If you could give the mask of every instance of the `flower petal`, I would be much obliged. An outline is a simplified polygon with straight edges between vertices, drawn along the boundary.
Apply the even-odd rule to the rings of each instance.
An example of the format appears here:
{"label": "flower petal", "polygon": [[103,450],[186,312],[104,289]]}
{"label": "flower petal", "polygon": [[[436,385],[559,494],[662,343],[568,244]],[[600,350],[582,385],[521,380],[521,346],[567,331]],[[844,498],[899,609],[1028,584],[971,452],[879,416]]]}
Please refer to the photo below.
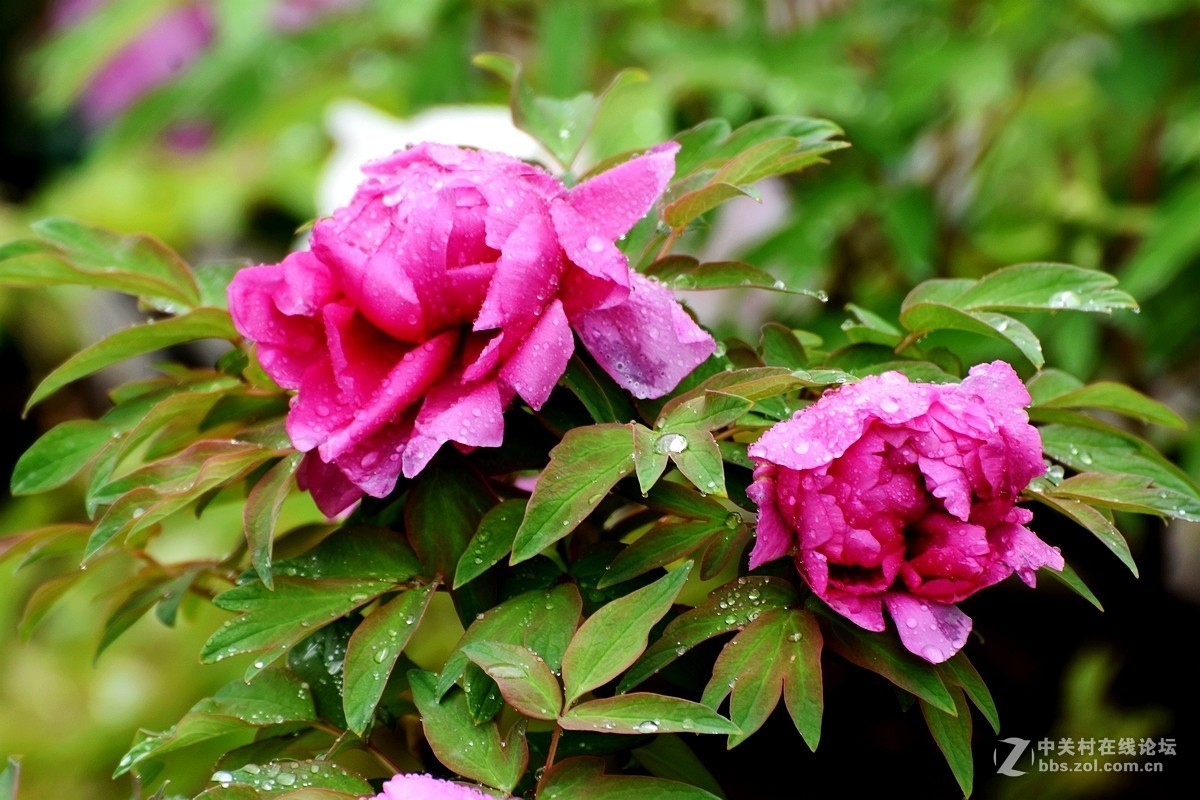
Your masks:
{"label": "flower petal", "polygon": [[972,628],[972,620],[954,605],[927,602],[905,593],[893,592],[886,595],[885,600],[889,613],[895,622],[902,642],[909,651],[934,664],[941,663],[956,654],[965,644]]}
{"label": "flower petal", "polygon": [[565,371],[574,348],[574,339],[561,302],[556,299],[546,307],[539,321],[500,371],[500,377],[514,392],[522,397],[534,409],[540,409]]}
{"label": "flower petal", "polygon": [[755,470],[755,481],[747,490],[747,496],[757,504],[759,510],[756,528],[755,542],[749,557],[749,568],[753,570],[764,563],[786,555],[793,544],[793,537],[777,508],[774,487],[774,466],[764,465]]}
{"label": "flower petal", "polygon": [[322,461],[316,452],[310,452],[303,459],[297,473],[297,484],[300,489],[311,493],[316,504],[325,516],[332,519],[346,509],[363,496],[363,491],[348,480],[338,467]]}
{"label": "flower petal", "polygon": [[627,233],[650,209],[666,187],[675,170],[675,156],[681,146],[672,141],[657,145],[643,155],[617,165],[571,189],[566,195],[565,202],[588,223],[589,233],[611,241]]}
{"label": "flower petal", "polygon": [[413,435],[403,453],[403,474],[411,478],[423,469],[445,442],[452,441],[469,446],[499,447],[503,439],[503,408],[509,398],[502,400],[499,388],[493,380],[464,386],[452,381],[444,381],[432,390],[424,402],[417,417]]}

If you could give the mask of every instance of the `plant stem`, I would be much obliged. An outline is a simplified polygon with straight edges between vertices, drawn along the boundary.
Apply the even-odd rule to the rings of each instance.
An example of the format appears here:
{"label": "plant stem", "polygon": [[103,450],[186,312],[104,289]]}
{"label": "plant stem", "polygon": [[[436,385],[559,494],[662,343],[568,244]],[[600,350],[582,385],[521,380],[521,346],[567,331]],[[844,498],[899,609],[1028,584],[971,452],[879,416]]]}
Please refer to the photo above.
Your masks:
{"label": "plant stem", "polygon": [[[401,770],[385,755],[370,743],[368,739],[359,737],[359,743],[364,750],[376,758],[392,775],[399,774]],[[340,730],[334,726],[321,721],[315,721],[311,723],[313,727],[324,731],[335,737],[335,741],[326,756],[330,754],[351,731]]]}
{"label": "plant stem", "polygon": [[553,765],[562,728],[556,725],[553,731],[548,750],[547,759],[540,776],[537,781],[536,794],[540,794],[543,782],[547,773]]}

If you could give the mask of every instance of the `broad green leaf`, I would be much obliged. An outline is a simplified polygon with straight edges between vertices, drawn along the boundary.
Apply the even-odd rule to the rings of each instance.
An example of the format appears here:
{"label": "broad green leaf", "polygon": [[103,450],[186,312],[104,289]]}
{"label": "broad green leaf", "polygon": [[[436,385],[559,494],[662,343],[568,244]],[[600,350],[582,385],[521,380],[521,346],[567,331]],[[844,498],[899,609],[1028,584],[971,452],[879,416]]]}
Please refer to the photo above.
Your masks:
{"label": "broad green leaf", "polygon": [[999,733],[1000,725],[998,711],[989,689],[983,679],[964,653],[961,651],[952,658],[944,662],[937,667],[948,684],[960,687],[966,695],[984,716],[995,733]]}
{"label": "broad green leaf", "polygon": [[[664,472],[669,461],[668,453],[660,451],[659,441],[663,439],[661,435],[638,423],[631,423],[634,447],[633,454],[635,472],[642,494],[649,493]],[[672,440],[665,440],[664,444],[668,443]]]}
{"label": "broad green leaf", "polygon": [[828,120],[780,115],[758,118],[730,132],[728,123],[723,120],[708,120],[676,137],[683,147],[677,158],[676,175],[686,176],[702,169],[716,169],[741,153],[762,142],[787,136],[804,145],[821,142],[841,134],[843,129]]}
{"label": "broad green leaf", "polygon": [[1052,310],[1065,309],[1109,313],[1117,309],[1137,309],[1137,303],[1126,292],[1116,289],[1117,279],[1108,273],[1065,264],[1047,263],[1025,263],[994,270],[981,278],[954,299],[953,306],[966,309],[1013,310]]}
{"label": "broad green leaf", "polygon": [[496,642],[480,641],[464,646],[461,651],[485,672],[497,685],[506,702],[515,709],[526,716],[537,719],[550,720],[556,719],[562,710],[562,693],[557,679],[542,658],[524,646]]}
{"label": "broad green leaf", "polygon": [[758,349],[766,365],[783,367],[789,369],[799,369],[807,366],[808,360],[803,346],[790,328],[775,322],[769,322],[761,328],[759,347]]}
{"label": "broad green leaf", "polygon": [[714,665],[712,675],[703,692],[702,703],[716,710],[726,696],[730,696],[729,717],[741,732],[729,738],[730,749],[759,729],[777,705],[783,689],[785,660],[782,656],[790,629],[784,611],[772,609],[764,613],[726,644]]}
{"label": "broad green leaf", "polygon": [[662,214],[663,221],[672,228],[683,228],[691,222],[714,208],[735,197],[742,196],[756,198],[750,190],[725,181],[716,181],[684,194],[668,203]]}
{"label": "broad green leaf", "polygon": [[820,156],[849,146],[847,142],[831,141],[805,143],[793,137],[777,137],[760,142],[742,151],[731,159],[714,174],[712,181],[729,183],[742,186],[752,184],[767,177],[795,172],[819,163],[827,163]]}
{"label": "broad green leaf", "polygon": [[11,481],[12,495],[24,495],[36,493],[60,486],[72,478],[92,460],[101,447],[111,441],[116,432],[111,426],[101,422],[83,419],[67,421],[56,426],[41,437],[20,457],[13,470]]}
{"label": "broad green leaf", "polygon": [[97,522],[90,534],[84,549],[82,563],[87,564],[97,557],[109,542],[123,531],[127,530],[145,516],[146,509],[154,506],[162,500],[162,496],[149,487],[140,487],[127,492],[114,502]]}
{"label": "broad green leaf", "polygon": [[457,588],[479,576],[511,552],[516,534],[524,517],[527,501],[522,498],[505,501],[489,510],[480,520],[478,528],[467,545],[459,561],[455,572],[453,588]]}
{"label": "broad green leaf", "polygon": [[672,414],[676,408],[689,401],[702,396],[708,391],[716,391],[754,401],[786,394],[801,388],[807,384],[794,373],[786,368],[776,367],[756,367],[752,368],[721,372],[705,380],[698,386],[674,398],[663,407],[660,413],[660,418]]}
{"label": "broad green leaf", "polygon": [[165,597],[168,586],[177,580],[177,576],[172,575],[157,567],[147,567],[115,588],[113,595],[115,600],[107,617],[96,649],[95,660],[123,633],[139,620],[157,603]]}
{"label": "broad green leaf", "polygon": [[724,797],[721,788],[699,757],[694,753],[681,736],[670,734],[662,734],[654,737],[647,745],[634,749],[631,753],[644,768],[654,776],[695,786],[718,797]]}
{"label": "broad green leaf", "polygon": [[77,353],[49,374],[36,388],[26,406],[27,410],[69,383],[123,360],[191,341],[208,338],[235,340],[238,336],[226,311],[201,308],[184,315],[125,329]]}
{"label": "broad green leaf", "polygon": [[1142,476],[1092,472],[1084,472],[1066,479],[1049,492],[1055,496],[1075,499],[1092,505],[1119,510],[1156,514],[1193,521],[1200,521],[1200,502],[1174,491],[1169,491]]}
{"label": "broad green leaf", "polygon": [[1125,415],[1146,422],[1177,429],[1186,429],[1186,423],[1177,413],[1161,402],[1154,400],[1123,384],[1111,382],[1098,382],[1042,400],[1039,404],[1051,408],[1095,408]]}
{"label": "broad green leaf", "polygon": [[819,743],[823,712],[823,684],[821,658],[824,642],[819,625],[815,617],[807,612],[797,609],[787,611],[786,629],[787,641],[784,645],[784,681],[783,694],[786,706],[795,726],[811,750],[815,751]]}
{"label": "broad green leaf", "polygon": [[495,718],[504,707],[504,699],[496,682],[481,668],[472,661],[467,665],[459,682],[466,697],[468,711],[472,721],[476,726],[489,722]]}
{"label": "broad green leaf", "polygon": [[526,514],[515,540],[511,564],[528,560],[569,533],[598,506],[609,490],[621,479],[634,472],[633,437],[628,425],[607,424],[572,429],[550,453],[550,463],[540,476],[528,505]]}
{"label": "broad green leaf", "polygon": [[823,300],[825,295],[819,291],[794,288],[757,267],[740,261],[700,262],[691,256],[671,255],[651,263],[645,272],[648,276],[676,290],[706,291],[734,288],[751,288],[809,296]]}
{"label": "broad green leaf", "polygon": [[911,332],[923,335],[934,331],[946,329],[967,331],[1006,341],[1012,344],[1035,366],[1039,368],[1045,363],[1039,340],[1027,326],[1012,317],[994,312],[961,310],[950,305],[927,302],[915,303],[910,305],[906,303],[900,315],[900,322]]}
{"label": "broad green leaf", "polygon": [[955,704],[941,677],[932,665],[919,659],[904,649],[891,634],[865,631],[833,617],[835,612],[828,611],[815,601],[811,601],[814,610],[827,621],[825,642],[837,653],[851,662],[885,678],[894,684],[946,713],[955,713]]}
{"label": "broad green leaf", "polygon": [[634,693],[584,702],[566,712],[558,721],[563,729],[603,732],[617,734],[690,733],[738,735],[738,726],[703,704],[677,698],[647,693]]}
{"label": "broad green leaf", "polygon": [[724,463],[720,449],[712,434],[699,428],[690,428],[684,427],[663,435],[659,442],[668,437],[673,437],[668,450],[671,460],[679,470],[701,493],[725,497],[727,493],[725,484]]}
{"label": "broad green leaf", "polygon": [[277,562],[274,570],[277,575],[317,579],[340,578],[376,579],[400,583],[411,579],[420,572],[421,565],[401,534],[387,529],[360,525],[350,525],[338,529],[303,554]]}
{"label": "broad green leaf", "polygon": [[60,575],[45,581],[38,585],[24,605],[17,629],[19,637],[27,641],[31,634],[63,596],[88,574],[80,570],[75,570],[64,575]]}
{"label": "broad green leaf", "polygon": [[528,759],[528,748],[524,734],[524,723],[518,723],[503,741],[495,723],[476,726],[469,715],[465,695],[460,691],[445,695],[439,703],[434,692],[435,677],[432,673],[412,669],[408,675],[414,701],[419,711],[426,739],[438,760],[455,773],[499,789],[507,793],[512,791],[524,772]]}
{"label": "broad green leaf", "polygon": [[14,564],[13,573],[20,571],[25,566],[45,558],[64,555],[76,556],[81,553],[92,527],[86,524],[66,523],[40,527],[25,533],[0,539],[0,565]]}
{"label": "broad green leaf", "polygon": [[1102,613],[1104,608],[1096,596],[1069,564],[1065,564],[1061,571],[1048,568],[1044,568],[1039,572],[1061,583],[1087,601]]}
{"label": "broad green leaf", "polygon": [[563,657],[578,625],[582,604],[578,588],[572,584],[561,584],[547,590],[535,590],[516,596],[485,612],[467,628],[456,649],[447,660],[436,686],[437,696],[441,697],[460,677],[468,661],[461,649],[474,642],[495,642],[518,645],[528,648],[543,658],[556,675],[562,666]]}
{"label": "broad green leaf", "polygon": [[348,728],[360,736],[370,723],[396,661],[418,628],[436,588],[434,584],[409,590],[378,608],[361,623],[348,642],[343,669],[343,705]]}
{"label": "broad green leaf", "polygon": [[261,673],[249,684],[239,680],[231,683],[194,705],[178,724],[163,733],[151,734],[138,743],[121,759],[114,777],[119,776],[146,759],[213,738],[253,728],[292,722],[315,721],[316,715],[309,687],[298,677],[286,669],[270,669]]}
{"label": "broad green leaf", "polygon": [[598,588],[606,588],[642,574],[654,568],[664,566],[682,558],[705,545],[716,535],[726,530],[723,521],[699,520],[659,522],[629,546],[621,551],[598,583]]}
{"label": "broad green leaf", "polygon": [[420,556],[427,577],[451,580],[470,540],[477,530],[485,512],[496,504],[496,498],[482,479],[473,472],[436,463],[425,469],[414,482],[404,507],[405,528],[412,546]]}
{"label": "broad green leaf", "polygon": [[391,581],[340,579],[313,580],[280,576],[273,592],[259,582],[233,588],[216,597],[214,604],[225,610],[240,612],[239,616],[225,623],[210,637],[201,650],[201,662],[210,663],[242,653],[255,652],[264,653],[247,669],[246,678],[250,678],[283,655],[287,648],[322,626],[369,602],[395,586]]}
{"label": "broad green leaf", "polygon": [[661,415],[656,423],[656,428],[665,431],[687,428],[695,428],[706,431],[711,431],[723,428],[735,422],[753,407],[753,402],[740,396],[717,391],[706,391],[702,395],[672,407],[670,413]]}
{"label": "broad green leaf", "polygon": [[922,700],[920,704],[922,712],[934,740],[945,757],[948,764],[965,796],[969,797],[972,791],[974,773],[971,746],[972,723],[971,715],[962,691],[956,688],[951,694],[953,698],[956,713],[951,714],[937,708]]}
{"label": "broad green leaf", "polygon": [[1047,505],[1071,519],[1093,534],[1099,541],[1111,550],[1134,575],[1138,576],[1138,570],[1126,540],[1110,519],[1092,506],[1070,497],[1060,497],[1053,494],[1035,491],[1029,492],[1033,498]]}
{"label": "broad green leaf", "polygon": [[604,762],[600,759],[586,758],[571,758],[559,762],[547,770],[538,792],[538,800],[648,800],[716,800],[716,796],[701,788],[689,784],[656,778],[628,775],[605,775],[603,771]]}
{"label": "broad green leaf", "polygon": [[122,477],[108,483],[93,492],[93,497],[99,505],[112,504],[130,491],[141,488],[150,488],[162,496],[202,491],[224,481],[241,474],[245,471],[283,453],[266,449],[254,444],[238,440],[203,440],[192,445],[177,454],[147,464]]}
{"label": "broad green leaf", "polygon": [[646,648],[650,630],[668,611],[690,573],[692,564],[690,562],[652,583],[604,606],[585,621],[571,641],[563,658],[562,673],[568,705],[573,704],[582,694],[613,679],[634,662]]}
{"label": "broad green leaf", "polygon": [[[740,513],[730,511],[723,523],[723,529],[719,531],[719,536],[712,540],[701,555],[701,580],[709,580],[720,574],[734,563],[739,561],[753,536],[752,527],[744,522]],[[728,456],[723,447],[722,451],[728,461]]]}
{"label": "broad green leaf", "polygon": [[669,623],[661,636],[625,675],[618,687],[618,691],[628,691],[698,644],[719,635],[742,629],[770,609],[786,607],[796,601],[797,596],[791,584],[779,578],[760,576],[750,576],[740,578],[712,591],[704,604],[681,614]]}
{"label": "broad green leaf", "polygon": [[[228,784],[230,788],[249,787],[257,793],[252,796],[263,799],[276,798],[291,800],[328,800],[339,797],[362,797],[374,791],[366,780],[343,767],[323,759],[300,761],[279,761],[261,765],[247,764],[238,769],[214,773],[214,779],[223,786]],[[202,796],[207,800],[217,800],[217,796],[206,793]],[[231,799],[241,800],[241,795],[233,795]]]}
{"label": "broad green leaf", "polygon": [[275,529],[280,509],[292,487],[295,474],[304,456],[298,452],[284,458],[269,470],[255,485],[248,495],[243,511],[244,534],[251,557],[251,562],[259,578],[269,588],[273,587],[271,563]]}

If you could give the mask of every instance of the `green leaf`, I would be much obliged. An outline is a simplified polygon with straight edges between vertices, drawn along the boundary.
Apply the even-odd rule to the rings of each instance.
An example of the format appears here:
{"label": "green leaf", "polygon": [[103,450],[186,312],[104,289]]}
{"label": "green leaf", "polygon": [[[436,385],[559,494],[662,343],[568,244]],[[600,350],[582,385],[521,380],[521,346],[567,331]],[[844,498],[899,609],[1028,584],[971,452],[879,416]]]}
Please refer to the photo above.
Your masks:
{"label": "green leaf", "polygon": [[894,684],[946,713],[955,713],[955,704],[941,677],[933,667],[905,650],[891,635],[865,631],[833,617],[834,613],[826,610],[813,600],[814,610],[827,621],[825,642],[845,659],[885,678]]}
{"label": "green leaf", "polygon": [[515,540],[511,564],[528,560],[569,533],[596,508],[609,490],[621,479],[633,472],[633,437],[628,425],[605,424],[572,429],[550,453],[550,462],[539,478],[529,502],[526,514]]}
{"label": "green leaf", "polygon": [[566,712],[558,721],[563,729],[619,734],[689,733],[738,735],[739,730],[737,725],[721,716],[706,705],[673,697],[644,693],[633,693],[585,702]]}
{"label": "green leaf", "polygon": [[707,544],[716,535],[726,530],[724,521],[700,520],[660,522],[619,553],[598,583],[598,588],[606,588],[678,560]]}
{"label": "green leaf", "polygon": [[106,423],[83,419],[67,421],[56,426],[41,437],[20,457],[13,470],[11,481],[12,495],[27,495],[51,489],[66,483],[91,461],[101,447],[111,441],[116,431]]}
{"label": "green leaf", "polygon": [[633,457],[634,461],[634,470],[641,490],[644,494],[650,491],[662,475],[669,461],[668,455],[659,449],[658,442],[662,439],[661,435],[638,423],[631,423],[634,445]]}
{"label": "green leaf", "polygon": [[304,456],[299,452],[286,457],[270,469],[255,485],[248,495],[243,511],[244,532],[254,569],[262,582],[269,588],[273,588],[271,565],[275,529],[281,505],[293,486],[293,478]]}
{"label": "green leaf", "polygon": [[728,515],[727,509],[718,502],[702,494],[683,484],[669,481],[656,483],[641,502],[649,508],[664,514],[668,514],[688,519],[700,519],[704,520],[723,519]]}
{"label": "green leaf", "polygon": [[343,705],[348,728],[360,736],[370,723],[396,661],[418,628],[436,588],[433,584],[407,591],[375,610],[360,624],[348,642],[343,669]]}
{"label": "green leaf", "polygon": [[191,341],[210,338],[234,340],[238,337],[227,312],[201,308],[184,315],[125,329],[77,353],[49,374],[36,388],[26,406],[26,411],[67,384],[126,359]]}
{"label": "green leaf", "polygon": [[581,626],[569,645],[563,658],[562,672],[568,706],[583,694],[613,679],[634,662],[646,647],[650,630],[669,610],[691,571],[690,562],[652,583],[602,607]]}
{"label": "green leaf", "polygon": [[783,689],[785,663],[781,657],[788,633],[786,615],[780,610],[771,609],[765,612],[725,645],[714,665],[712,675],[703,692],[702,703],[715,709],[730,695],[730,718],[741,731],[729,738],[729,748],[734,747],[759,729],[777,705]]}
{"label": "green leaf", "polygon": [[457,589],[482,574],[511,552],[516,535],[525,514],[527,501],[522,498],[505,501],[489,510],[482,518],[474,535],[468,543],[458,563],[455,573],[453,588]]}
{"label": "green leaf", "polygon": [[1055,310],[1064,309],[1108,313],[1118,309],[1137,309],[1137,303],[1126,292],[1116,289],[1117,278],[1105,272],[1056,263],[1025,263],[994,270],[981,278],[954,299],[952,305],[963,309],[1018,310]]}
{"label": "green leaf", "polygon": [[351,525],[337,529],[304,554],[276,562],[275,574],[302,578],[375,579],[399,583],[410,580],[420,572],[422,566],[401,534],[387,529],[361,525]]}
{"label": "green leaf", "polygon": [[1092,472],[1084,472],[1066,479],[1047,493],[1056,496],[1079,500],[1089,504],[1106,508],[1174,517],[1191,521],[1200,521],[1200,502],[1178,492],[1167,490],[1142,476]]}
{"label": "green leaf", "polygon": [[1039,405],[1050,408],[1095,408],[1125,415],[1142,421],[1176,429],[1186,429],[1186,423],[1177,413],[1161,402],[1154,400],[1123,384],[1111,382],[1099,382],[1040,400]]}
{"label": "green leaf", "polygon": [[703,604],[681,614],[667,625],[662,635],[631,668],[619,684],[618,691],[628,691],[698,644],[719,635],[742,629],[767,610],[785,607],[796,601],[797,596],[791,584],[782,579],[762,576],[750,576],[740,578],[712,591]]}
{"label": "green leaf", "polygon": [[475,642],[490,642],[520,645],[535,652],[544,659],[551,671],[557,674],[561,668],[564,655],[577,627],[582,607],[582,600],[577,587],[572,584],[561,584],[547,590],[535,590],[516,596],[487,611],[472,623],[461,638],[454,653],[448,658],[439,678],[436,690],[438,697],[443,696],[462,674],[469,660],[461,649]]}
{"label": "green leaf", "polygon": [[414,701],[419,711],[426,739],[438,760],[455,773],[510,793],[523,774],[528,760],[528,748],[524,734],[523,723],[518,723],[503,741],[495,723],[475,726],[468,711],[466,697],[460,690],[443,697],[440,704],[434,695],[435,677],[432,673],[412,669],[408,674]]}
{"label": "green leaf", "polygon": [[622,775],[608,776],[603,773],[603,760],[590,758],[571,758],[559,762],[547,770],[537,796],[539,800],[647,800],[716,800],[717,796],[695,786],[673,781],[642,776]]}
{"label": "green leaf", "polygon": [[965,796],[970,796],[973,784],[973,761],[971,749],[972,722],[970,712],[962,692],[956,688],[952,693],[956,714],[951,714],[937,708],[922,700],[920,704],[922,712],[933,738],[945,757],[948,764]]}
{"label": "green leaf", "polygon": [[1030,494],[1036,499],[1068,517],[1089,531],[1103,544],[1111,550],[1134,575],[1138,576],[1138,570],[1127,542],[1111,520],[1092,506],[1074,499],[1031,490]]}
{"label": "green leaf", "polygon": [[747,188],[742,188],[734,184],[722,181],[715,181],[682,195],[668,203],[662,213],[663,221],[672,228],[679,229],[716,207],[735,197],[742,196],[757,199],[754,193]]}
{"label": "green leaf", "polygon": [[1026,325],[1007,315],[985,311],[967,311],[943,304],[924,302],[908,305],[907,301],[899,319],[906,329],[921,335],[942,329],[959,330],[980,334],[1012,343],[1034,366],[1040,368],[1044,363],[1044,358],[1039,340]]}
{"label": "green leaf", "polygon": [[660,415],[655,428],[665,431],[687,428],[694,428],[705,431],[711,431],[726,427],[739,419],[753,407],[753,402],[738,395],[709,390],[696,397],[672,407],[669,413]]}
{"label": "green leaf", "polygon": [[57,556],[68,555],[76,556],[81,552],[92,527],[86,524],[67,523],[44,526],[19,535],[0,539],[0,565],[14,564],[13,573],[20,571],[23,567],[43,559]]}
{"label": "green leaf", "polygon": [[808,296],[823,300],[825,295],[819,291],[790,287],[781,280],[753,265],[738,261],[700,262],[692,256],[670,255],[649,265],[645,271],[648,276],[676,290],[700,291],[719,290],[734,288],[752,288]]}
{"label": "green leaf", "polygon": [[[301,761],[280,761],[262,765],[248,764],[237,770],[218,772],[216,778],[222,786],[229,784],[229,788],[246,786],[256,790],[256,798],[287,798],[293,800],[331,800],[336,797],[361,797],[374,791],[363,778],[327,760],[316,759]],[[217,800],[217,796],[207,792],[200,796],[210,800]],[[232,795],[230,800],[241,800],[241,795]]]}
{"label": "green leaf", "polygon": [[557,680],[544,660],[534,652],[522,646],[497,642],[480,641],[464,646],[461,651],[485,672],[497,685],[506,702],[520,713],[535,719],[552,720],[557,718],[562,709],[562,693]]}
{"label": "green leaf", "polygon": [[999,734],[1000,726],[998,711],[990,692],[982,678],[965,654],[961,651],[952,658],[940,664],[937,668],[948,684],[961,688],[983,715],[995,733]]}
{"label": "green leaf", "polygon": [[28,640],[31,634],[63,596],[88,574],[80,570],[76,570],[43,582],[35,589],[26,602],[17,628],[19,637],[23,640]]}
{"label": "green leaf", "polygon": [[316,715],[311,694],[306,684],[292,672],[282,669],[270,669],[261,673],[249,684],[239,680],[231,683],[194,705],[180,721],[168,731],[149,734],[135,745],[120,761],[113,777],[118,777],[145,760],[201,742],[254,728],[291,722],[316,721]]}
{"label": "green leaf", "polygon": [[718,797],[724,797],[720,786],[701,760],[691,749],[680,736],[672,734],[663,734],[655,736],[648,744],[631,751],[632,756],[648,771],[654,776],[695,786]]}
{"label": "green leaf", "polygon": [[775,367],[755,367],[751,368],[721,372],[707,379],[695,388],[677,396],[664,405],[660,413],[660,418],[670,415],[677,408],[687,402],[704,395],[707,391],[716,391],[754,401],[786,394],[808,385],[797,374],[785,368]]}
{"label": "green leaf", "polygon": [[16,800],[19,782],[20,764],[19,759],[11,756],[7,757],[4,769],[0,771],[0,800]]}
{"label": "green leaf", "polygon": [[596,423],[619,422],[636,418],[636,413],[626,393],[605,375],[594,370],[579,353],[574,353],[571,358],[560,382],[579,399]]}
{"label": "green leaf", "polygon": [[[730,512],[724,521],[724,528],[719,532],[719,536],[711,541],[701,556],[701,579],[707,581],[721,574],[734,563],[740,561],[742,555],[753,536],[752,528],[743,522],[741,514],[737,512]],[[722,451],[728,461],[728,454],[723,447]]]}
{"label": "green leaf", "polygon": [[720,449],[711,433],[697,428],[679,428],[659,438],[661,443],[665,437],[676,437],[670,443],[668,451],[671,459],[680,472],[702,493],[723,497],[727,495],[724,472],[724,463]]}
{"label": "green leaf", "polygon": [[1103,612],[1104,608],[1096,596],[1069,564],[1065,564],[1061,571],[1048,568],[1043,568],[1040,573],[1047,575],[1061,583],[1093,605],[1098,610]]}
{"label": "green leaf", "polygon": [[804,611],[796,609],[788,611],[786,625],[787,641],[784,646],[784,681],[783,694],[786,706],[795,726],[811,750],[815,751],[819,743],[823,712],[823,684],[821,658],[824,642],[819,625],[815,617]]}
{"label": "green leaf", "polygon": [[676,137],[683,147],[677,158],[676,175],[687,176],[702,169],[716,169],[745,151],[762,142],[783,137],[791,138],[802,144],[818,143],[841,134],[843,129],[828,120],[780,115],[760,118],[743,125],[731,133],[726,120],[708,120]]}
{"label": "green leaf", "polygon": [[496,504],[496,499],[484,481],[474,473],[465,469],[448,467],[439,462],[431,465],[414,481],[404,508],[405,528],[412,546],[420,556],[428,578],[439,576],[447,579],[453,576],[470,540],[478,528],[485,512]]}
{"label": "green leaf", "polygon": [[210,637],[201,650],[201,662],[210,663],[242,653],[267,651],[246,670],[247,680],[284,654],[288,647],[324,625],[369,602],[395,586],[390,581],[339,579],[313,580],[280,576],[273,592],[258,581],[219,594],[213,603],[221,609],[240,612],[239,616],[225,623]]}
{"label": "green leaf", "polygon": [[766,365],[783,367],[789,369],[799,369],[807,366],[807,355],[802,344],[790,328],[775,322],[769,322],[761,327],[759,351]]}

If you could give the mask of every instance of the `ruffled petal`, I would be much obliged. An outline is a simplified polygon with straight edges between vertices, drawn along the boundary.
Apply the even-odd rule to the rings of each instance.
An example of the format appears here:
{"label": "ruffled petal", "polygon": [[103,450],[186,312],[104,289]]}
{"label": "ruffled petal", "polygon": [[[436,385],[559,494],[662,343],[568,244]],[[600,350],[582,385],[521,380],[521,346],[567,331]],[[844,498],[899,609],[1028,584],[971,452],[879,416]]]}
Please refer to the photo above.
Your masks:
{"label": "ruffled petal", "polygon": [[540,409],[565,371],[574,348],[574,339],[561,302],[556,299],[546,307],[537,324],[499,372],[501,380],[535,409]]}
{"label": "ruffled petal", "polygon": [[758,505],[758,518],[754,545],[749,555],[749,568],[753,570],[764,563],[786,555],[794,543],[794,538],[777,510],[774,486],[774,468],[768,464],[755,470],[755,481],[747,490],[748,497]]}
{"label": "ruffled petal", "polygon": [[895,622],[902,642],[909,651],[934,664],[941,663],[955,655],[965,644],[972,628],[972,620],[954,605],[927,602],[905,593],[893,592],[886,595],[885,600],[889,613]]}
{"label": "ruffled petal", "polygon": [[411,478],[423,469],[446,441],[453,441],[463,445],[495,447],[503,442],[503,410],[507,398],[503,402],[499,388],[493,381],[464,386],[447,380],[434,388],[424,402],[417,417],[413,435],[403,453],[403,474]]}
{"label": "ruffled petal", "polygon": [[303,491],[309,491],[319,509],[330,519],[336,516],[356,502],[363,496],[363,491],[348,479],[337,466],[325,463],[316,453],[310,452],[303,459],[296,475],[298,487]]}

